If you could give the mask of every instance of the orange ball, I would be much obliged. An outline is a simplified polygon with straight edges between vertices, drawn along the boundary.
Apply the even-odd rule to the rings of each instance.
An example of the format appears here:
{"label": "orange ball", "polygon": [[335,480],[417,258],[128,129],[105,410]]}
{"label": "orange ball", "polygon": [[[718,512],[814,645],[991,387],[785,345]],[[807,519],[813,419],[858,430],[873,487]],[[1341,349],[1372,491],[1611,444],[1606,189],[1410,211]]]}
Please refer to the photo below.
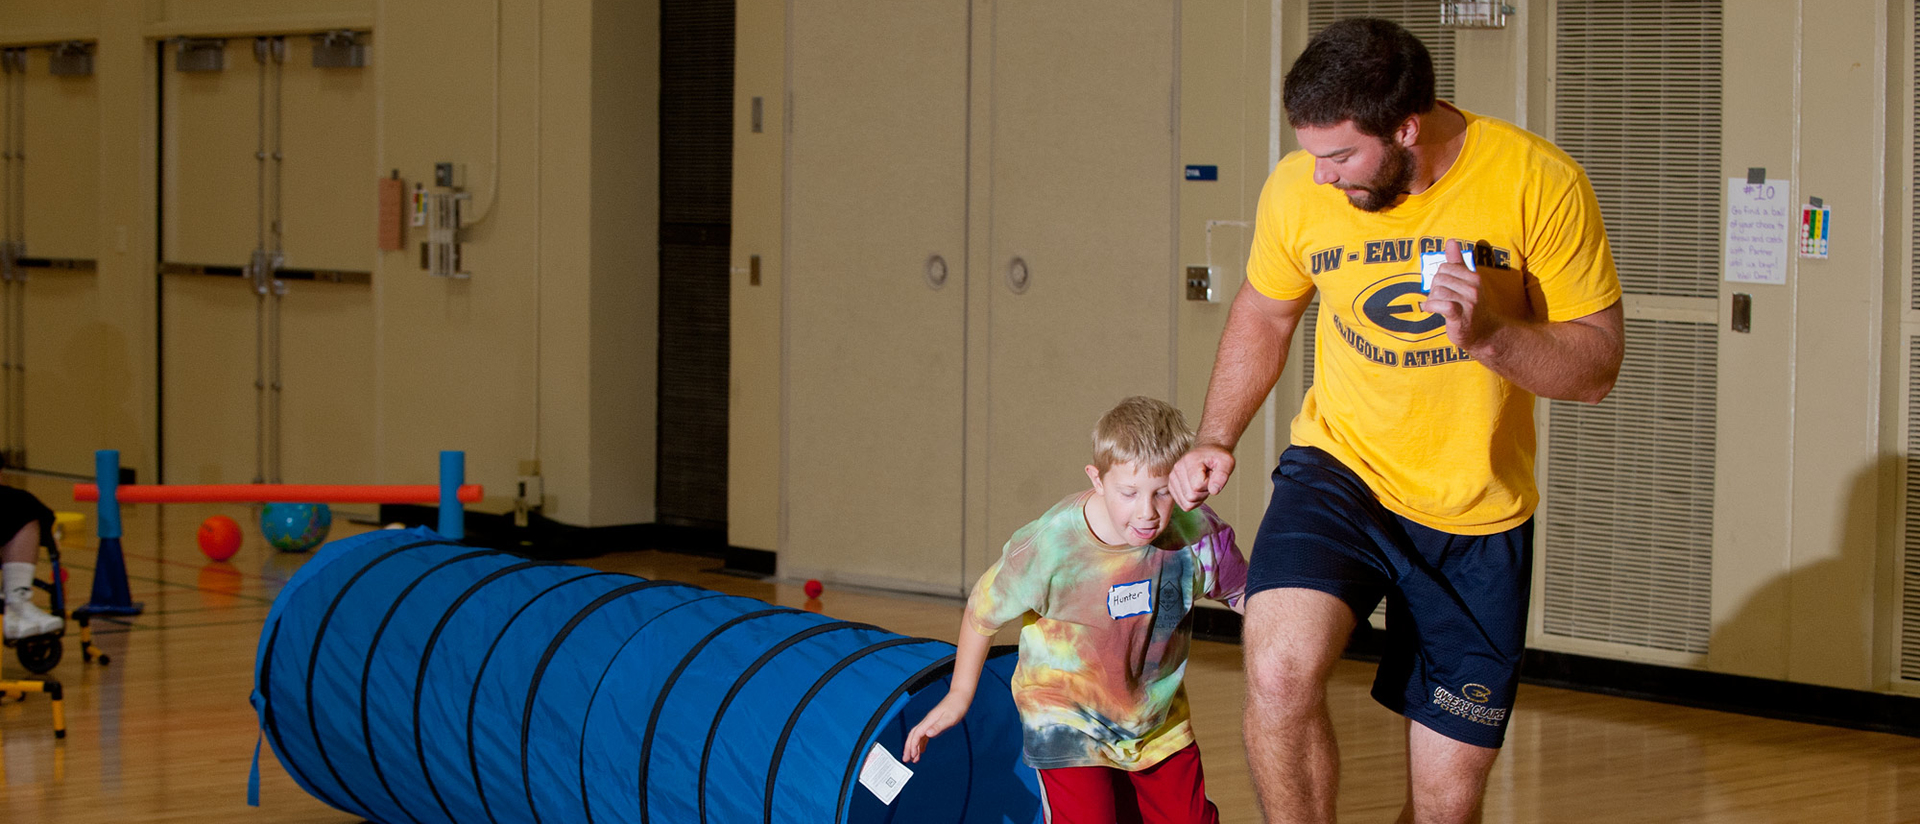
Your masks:
{"label": "orange ball", "polygon": [[216,515],[208,518],[201,524],[197,535],[199,548],[210,559],[216,561],[224,561],[232,557],[239,549],[242,538],[240,526],[233,518],[223,515]]}

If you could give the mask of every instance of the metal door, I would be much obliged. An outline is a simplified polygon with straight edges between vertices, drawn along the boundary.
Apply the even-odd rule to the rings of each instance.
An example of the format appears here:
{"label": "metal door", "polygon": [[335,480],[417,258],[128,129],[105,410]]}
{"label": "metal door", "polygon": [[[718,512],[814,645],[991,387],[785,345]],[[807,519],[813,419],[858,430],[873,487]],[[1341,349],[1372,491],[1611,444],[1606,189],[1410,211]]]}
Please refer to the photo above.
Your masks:
{"label": "metal door", "polygon": [[786,530],[780,558],[784,575],[832,570],[839,579],[951,593],[961,586],[965,388],[969,4],[958,0],[886,5],[882,14],[863,2],[811,1],[791,7],[792,91],[786,264]]}
{"label": "metal door", "polygon": [[137,432],[126,343],[99,320],[101,311],[96,265],[100,246],[98,88],[91,71],[92,44],[70,43],[6,50],[0,57],[4,85],[0,87],[0,155],[4,155],[4,172],[0,178],[0,307],[0,341],[5,345],[0,387],[0,453],[8,467],[89,475],[93,449],[123,444]]}
{"label": "metal door", "polygon": [[307,481],[352,483],[374,481],[373,313],[370,272],[375,254],[375,162],[372,77],[362,66],[319,67],[314,56],[325,36],[290,35],[270,37],[172,41],[163,49],[161,309],[163,473],[173,482]]}
{"label": "metal door", "polygon": [[1174,223],[1176,218],[1174,113],[1178,4],[1138,0],[998,3],[993,10],[990,96],[992,115],[991,250],[985,272],[991,283],[987,373],[986,530],[967,566],[976,575],[1014,531],[1062,497],[1086,487],[1093,424],[1117,401],[1134,394],[1173,398]]}

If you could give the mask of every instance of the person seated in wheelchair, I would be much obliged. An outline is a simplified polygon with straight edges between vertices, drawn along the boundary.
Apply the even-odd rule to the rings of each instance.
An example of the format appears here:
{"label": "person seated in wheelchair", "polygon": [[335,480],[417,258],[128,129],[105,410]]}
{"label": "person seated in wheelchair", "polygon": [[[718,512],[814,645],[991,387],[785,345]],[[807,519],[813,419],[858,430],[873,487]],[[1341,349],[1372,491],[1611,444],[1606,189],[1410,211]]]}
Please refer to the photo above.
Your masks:
{"label": "person seated in wheelchair", "polygon": [[7,642],[60,632],[64,627],[64,618],[41,609],[33,601],[34,578],[39,548],[51,540],[55,514],[31,493],[14,487],[0,486],[0,536],[8,536],[6,543],[0,547],[0,586],[4,586],[4,638]]}

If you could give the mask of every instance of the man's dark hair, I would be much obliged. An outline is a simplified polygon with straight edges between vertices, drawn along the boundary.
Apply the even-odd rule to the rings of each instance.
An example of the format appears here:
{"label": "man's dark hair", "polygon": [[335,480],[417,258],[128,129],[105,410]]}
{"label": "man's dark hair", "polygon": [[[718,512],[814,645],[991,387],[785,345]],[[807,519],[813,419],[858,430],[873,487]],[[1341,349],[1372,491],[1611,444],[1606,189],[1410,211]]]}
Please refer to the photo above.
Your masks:
{"label": "man's dark hair", "polygon": [[1331,127],[1350,119],[1362,133],[1387,139],[1409,116],[1430,111],[1436,102],[1434,73],[1430,55],[1419,39],[1392,21],[1372,18],[1348,18],[1334,23],[1314,36],[1284,77],[1283,103],[1292,127]]}

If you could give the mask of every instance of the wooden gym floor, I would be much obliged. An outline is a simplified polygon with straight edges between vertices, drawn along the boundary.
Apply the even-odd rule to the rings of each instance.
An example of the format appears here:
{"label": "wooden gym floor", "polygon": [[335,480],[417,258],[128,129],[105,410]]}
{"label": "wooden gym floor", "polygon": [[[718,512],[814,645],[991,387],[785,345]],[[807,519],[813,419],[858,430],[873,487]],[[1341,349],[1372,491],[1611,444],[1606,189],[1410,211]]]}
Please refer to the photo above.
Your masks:
{"label": "wooden gym floor", "polygon": [[[256,718],[248,703],[257,635],[276,590],[306,557],[265,549],[248,507],[215,505],[127,506],[124,545],[134,599],[145,602],[146,612],[122,624],[96,623],[98,643],[113,657],[109,666],[83,664],[73,638],[54,676],[65,685],[69,736],[55,741],[44,695],[0,706],[0,820],[52,824],[167,822],[356,822],[303,794],[264,749],[262,807],[246,807],[247,773],[256,738]],[[1540,687],[1523,687],[1513,728],[1488,792],[1487,822],[1846,822],[1853,824],[1920,821],[1920,739],[1754,718]],[[1373,666],[1344,661],[1335,672],[1333,711],[1343,754],[1342,821],[1391,822],[1404,789],[1403,723],[1366,697]],[[1211,792],[1229,822],[1258,822],[1238,735],[1242,691],[1238,646],[1196,641],[1188,683]],[[822,598],[822,612],[914,635],[951,638],[958,625],[958,601],[831,589]],[[712,560],[657,552],[637,552],[597,558],[589,565],[648,577],[674,579],[793,607],[806,605],[800,586],[716,574]],[[88,512],[88,525],[65,539],[71,601],[85,602],[95,555],[91,509],[72,504],[66,482],[12,476],[55,508]],[[230,564],[211,564],[198,551],[193,537],[201,519],[224,512],[247,524],[248,540]],[[6,651],[0,678],[26,677],[11,650]],[[364,530],[336,516],[334,538]]]}

